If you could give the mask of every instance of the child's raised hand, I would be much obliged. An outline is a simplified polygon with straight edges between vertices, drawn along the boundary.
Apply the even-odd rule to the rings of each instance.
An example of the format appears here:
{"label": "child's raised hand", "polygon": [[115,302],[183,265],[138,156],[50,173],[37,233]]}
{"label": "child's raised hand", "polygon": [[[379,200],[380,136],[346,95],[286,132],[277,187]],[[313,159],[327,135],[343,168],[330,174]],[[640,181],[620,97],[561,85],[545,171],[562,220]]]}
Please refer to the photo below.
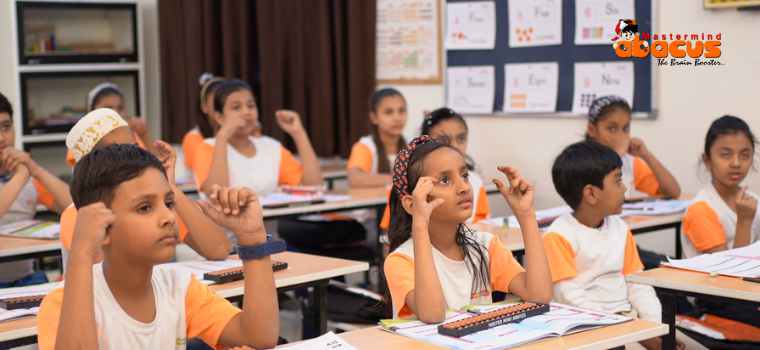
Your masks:
{"label": "child's raised hand", "polygon": [[534,215],[534,189],[533,185],[523,178],[517,169],[506,166],[498,166],[497,169],[504,174],[505,174],[510,186],[505,185],[501,180],[497,179],[492,180],[517,217],[524,215]]}
{"label": "child's raised hand", "polygon": [[169,182],[171,186],[176,186],[175,178],[176,160],[177,156],[176,152],[172,146],[165,142],[157,139],[154,143],[155,152],[156,157],[160,160],[166,171],[166,175]]}
{"label": "child's raised hand", "polygon": [[250,189],[243,187],[236,188],[222,187],[214,184],[208,194],[209,201],[203,201],[199,202],[200,206],[204,213],[216,223],[234,232],[241,244],[258,244],[266,241],[266,234],[263,222],[263,212],[259,201],[255,193]]}
{"label": "child's raised hand", "polygon": [[428,202],[428,197],[437,181],[431,177],[421,177],[418,181],[411,195],[404,196],[404,206],[408,213],[415,219],[423,220],[426,224],[428,222],[433,210],[444,202],[444,200],[440,198]]}
{"label": "child's raised hand", "polygon": [[297,112],[289,110],[279,110],[274,113],[279,127],[287,133],[291,135],[304,131],[300,118],[299,114]]}
{"label": "child's raised hand", "polygon": [[225,117],[222,123],[218,132],[217,136],[222,138],[227,139],[233,135],[236,131],[240,129],[244,126],[246,122],[241,118],[234,115],[229,116]]}
{"label": "child's raised hand", "polygon": [[18,169],[19,165],[26,167],[27,170],[31,171],[34,164],[34,162],[28,153],[16,149],[12,147],[5,147],[0,154],[0,167],[8,172],[12,172],[15,173]]}
{"label": "child's raised hand", "polygon": [[128,119],[127,123],[130,129],[141,138],[144,138],[148,133],[147,125],[145,119],[141,117],[137,116],[133,116]]}
{"label": "child's raised hand", "polygon": [[78,209],[77,214],[71,251],[86,254],[86,258],[91,258],[93,264],[100,260],[102,246],[106,242],[108,229],[115,222],[115,216],[112,211],[105,206],[102,202],[97,202]]}
{"label": "child's raised hand", "polygon": [[635,157],[642,157],[646,156],[649,152],[643,140],[635,137],[630,139],[630,142],[628,146],[628,153]]}
{"label": "child's raised hand", "polygon": [[747,189],[745,186],[736,197],[736,205],[737,219],[742,219],[750,221],[754,220],[755,215],[757,210],[757,200],[753,197],[747,193]]}

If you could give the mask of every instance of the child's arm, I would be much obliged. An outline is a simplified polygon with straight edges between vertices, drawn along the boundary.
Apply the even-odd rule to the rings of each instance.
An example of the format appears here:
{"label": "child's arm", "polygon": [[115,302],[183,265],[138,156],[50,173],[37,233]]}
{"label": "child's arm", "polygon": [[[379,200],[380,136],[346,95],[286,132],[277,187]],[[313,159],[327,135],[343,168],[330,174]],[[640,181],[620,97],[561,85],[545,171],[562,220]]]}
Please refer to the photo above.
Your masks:
{"label": "child's arm", "polygon": [[229,116],[224,121],[215,138],[212,160],[207,178],[201,185],[201,192],[208,193],[214,185],[225,187],[229,185],[228,150],[229,140],[239,128],[243,126],[245,122],[240,117]]}
{"label": "child's arm", "polygon": [[348,178],[349,186],[354,188],[369,187],[377,187],[386,186],[392,183],[392,175],[388,174],[372,174],[358,168],[350,168],[348,171]]}
{"label": "child's arm", "polygon": [[300,158],[304,168],[304,175],[302,181],[302,185],[322,185],[324,180],[321,173],[321,169],[319,161],[310,141],[307,133],[303,127],[299,116],[296,112],[288,110],[278,110],[275,114],[278,125],[293,138]]}
{"label": "child's arm", "polygon": [[651,169],[656,178],[659,185],[661,193],[671,198],[679,198],[681,194],[681,189],[676,179],[646,146],[642,140],[638,138],[632,138],[629,147],[629,153],[634,156],[643,159]]}
{"label": "child's arm", "polygon": [[157,150],[155,147],[154,141],[148,130],[145,118],[137,116],[131,116],[127,122],[129,127],[139,138],[142,143],[148,151],[155,154]]}
{"label": "child's arm", "polygon": [[92,267],[97,260],[102,245],[108,241],[107,231],[109,226],[114,222],[114,214],[102,203],[95,203],[79,209],[71,253],[65,278],[66,282],[60,315],[60,319],[56,339],[56,349],[98,349],[97,328],[95,318]]}
{"label": "child's arm", "polygon": [[747,189],[743,188],[736,198],[736,207],[737,217],[736,232],[734,240],[733,248],[737,248],[751,244],[751,235],[752,227],[757,208],[757,200],[746,193]]}
{"label": "child's arm", "polygon": [[[220,343],[227,346],[249,345],[259,349],[275,347],[277,343],[279,330],[278,299],[272,270],[271,259],[267,256],[262,258],[243,261],[244,273],[244,300],[242,312],[231,319],[220,335]],[[214,186],[209,194],[209,202],[201,202],[201,207],[205,213],[217,223],[233,231],[237,237],[240,245],[258,245],[264,243],[267,239],[263,221],[263,215],[261,206],[254,192],[246,188],[225,188]]]}
{"label": "child's arm", "polygon": [[10,165],[3,156],[0,160],[0,169],[2,169],[13,173],[11,178],[0,190],[0,217],[4,216],[15,201],[23,188],[29,179],[30,175],[29,170],[23,165],[19,164],[15,161]]}
{"label": "child's arm", "polygon": [[505,174],[509,182],[509,188],[500,180],[496,179],[492,180],[496,185],[517,218],[521,228],[525,247],[525,266],[526,272],[518,274],[512,281],[508,287],[510,291],[518,295],[522,300],[544,303],[548,303],[552,298],[552,282],[549,267],[543,245],[543,241],[540,235],[533,205],[534,190],[532,185],[522,178],[515,168],[499,166],[498,170]]}
{"label": "child's arm", "polygon": [[28,153],[12,148],[6,148],[3,152],[5,162],[23,164],[28,170],[30,175],[41,183],[43,187],[49,191],[54,200],[54,210],[59,213],[71,204],[72,201],[68,185],[57,177],[46,170],[31,158]]}
{"label": "child's arm", "polygon": [[443,199],[436,199],[429,203],[427,199],[434,186],[434,179],[430,177],[422,177],[418,181],[412,194],[401,199],[404,208],[412,217],[412,230],[411,235],[413,240],[414,258],[414,289],[409,292],[405,298],[405,302],[420,321],[428,323],[436,323],[441,322],[445,319],[446,303],[433,259],[432,250],[428,227],[431,213],[438,206],[443,203]]}
{"label": "child's arm", "polygon": [[231,249],[231,245],[224,231],[210,219],[185,195],[183,191],[176,186],[175,178],[176,160],[176,152],[170,145],[165,142],[159,140],[154,142],[154,148],[157,156],[161,161],[165,168],[167,177],[171,187],[174,191],[175,197],[176,212],[186,226],[190,233],[184,241],[194,250],[207,259],[212,260],[223,260],[227,258]]}

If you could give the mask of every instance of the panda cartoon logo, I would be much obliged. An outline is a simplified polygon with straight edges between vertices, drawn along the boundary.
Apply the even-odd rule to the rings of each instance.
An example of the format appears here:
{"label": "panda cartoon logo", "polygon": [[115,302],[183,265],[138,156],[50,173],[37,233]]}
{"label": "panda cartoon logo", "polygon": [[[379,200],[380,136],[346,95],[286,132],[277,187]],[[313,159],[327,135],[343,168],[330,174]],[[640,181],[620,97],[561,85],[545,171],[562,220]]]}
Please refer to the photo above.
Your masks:
{"label": "panda cartoon logo", "polygon": [[[633,19],[621,19],[616,23],[615,30],[616,35],[612,39],[613,43],[612,45],[615,51],[623,44],[622,50],[633,48],[634,42],[641,46],[636,49],[648,52],[648,42],[646,40],[640,40],[637,21]],[[628,45],[623,45],[624,41]]]}

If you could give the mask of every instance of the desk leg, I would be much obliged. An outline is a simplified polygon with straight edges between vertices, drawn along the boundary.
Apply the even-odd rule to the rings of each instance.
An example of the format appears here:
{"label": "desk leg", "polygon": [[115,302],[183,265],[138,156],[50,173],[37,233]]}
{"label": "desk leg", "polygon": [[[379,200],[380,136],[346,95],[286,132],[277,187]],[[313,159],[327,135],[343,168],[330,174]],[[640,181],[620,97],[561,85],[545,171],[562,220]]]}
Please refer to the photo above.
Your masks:
{"label": "desk leg", "polygon": [[314,338],[326,333],[327,327],[327,287],[330,281],[326,280],[318,282],[313,288],[308,305],[303,311],[303,324],[302,334],[304,340]]}
{"label": "desk leg", "polygon": [[681,260],[682,256],[681,233],[681,226],[680,224],[675,227],[675,234],[676,234],[675,238],[675,242],[676,246],[675,248],[676,254],[676,258]]}
{"label": "desk leg", "polygon": [[675,334],[676,299],[676,296],[667,292],[660,292],[658,295],[662,303],[662,323],[667,324],[669,328],[669,333],[662,337],[663,344],[662,349],[676,349]]}

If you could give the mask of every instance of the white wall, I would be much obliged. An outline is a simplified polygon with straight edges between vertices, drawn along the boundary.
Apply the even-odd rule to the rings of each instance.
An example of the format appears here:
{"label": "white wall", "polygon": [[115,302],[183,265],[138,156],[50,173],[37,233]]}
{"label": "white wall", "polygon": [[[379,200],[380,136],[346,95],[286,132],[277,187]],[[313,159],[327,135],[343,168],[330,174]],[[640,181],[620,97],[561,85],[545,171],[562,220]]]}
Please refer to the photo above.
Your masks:
{"label": "white wall", "polygon": [[[675,175],[685,193],[695,194],[702,185],[697,175],[697,160],[703,147],[704,137],[709,124],[715,117],[728,113],[743,117],[755,132],[760,134],[760,49],[756,33],[760,27],[760,12],[754,11],[741,12],[734,10],[704,11],[702,1],[659,1],[655,16],[659,24],[659,32],[723,32],[722,59],[725,66],[685,67],[653,67],[659,75],[656,92],[659,114],[657,120],[633,121],[632,135],[643,138],[647,145]],[[518,167],[529,180],[537,185],[536,207],[541,208],[563,204],[552,185],[550,171],[554,157],[568,144],[581,139],[586,120],[575,119],[505,118],[493,117],[467,117],[470,133],[469,151],[488,177],[497,176],[496,164],[508,164]],[[406,96],[411,114],[406,136],[415,135],[420,124],[421,110],[442,106],[445,102],[445,93],[442,85],[397,86]],[[746,182],[751,188],[760,193],[760,176],[753,172]],[[492,200],[495,215],[504,214],[505,206]],[[658,236],[668,238],[659,245],[672,246],[672,234]]]}

